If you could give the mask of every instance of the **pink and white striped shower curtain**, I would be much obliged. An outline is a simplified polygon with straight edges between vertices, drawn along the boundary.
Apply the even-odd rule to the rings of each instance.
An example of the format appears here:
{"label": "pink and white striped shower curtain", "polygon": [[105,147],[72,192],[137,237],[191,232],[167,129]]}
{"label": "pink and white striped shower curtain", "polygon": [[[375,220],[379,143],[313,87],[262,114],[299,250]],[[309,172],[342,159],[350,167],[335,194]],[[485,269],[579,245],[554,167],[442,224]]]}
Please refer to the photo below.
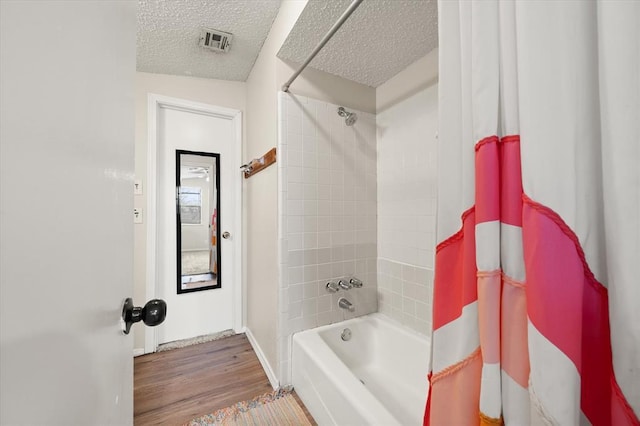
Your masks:
{"label": "pink and white striped shower curtain", "polygon": [[467,425],[478,424],[637,425],[640,411],[640,163],[640,1],[497,1],[439,0],[440,63],[439,196],[430,386],[424,425]]}

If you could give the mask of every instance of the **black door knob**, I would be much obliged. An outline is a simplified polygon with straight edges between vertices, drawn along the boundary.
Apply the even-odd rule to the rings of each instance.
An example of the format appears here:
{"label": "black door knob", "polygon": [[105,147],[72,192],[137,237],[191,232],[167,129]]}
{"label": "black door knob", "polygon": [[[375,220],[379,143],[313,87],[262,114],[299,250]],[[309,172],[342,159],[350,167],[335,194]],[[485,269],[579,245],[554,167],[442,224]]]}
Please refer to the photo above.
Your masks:
{"label": "black door knob", "polygon": [[125,323],[124,333],[129,334],[132,324],[141,320],[148,326],[155,326],[161,324],[166,317],[167,308],[166,306],[166,302],[160,299],[153,299],[146,303],[144,307],[135,307],[131,298],[127,298],[125,301],[122,312],[122,318]]}

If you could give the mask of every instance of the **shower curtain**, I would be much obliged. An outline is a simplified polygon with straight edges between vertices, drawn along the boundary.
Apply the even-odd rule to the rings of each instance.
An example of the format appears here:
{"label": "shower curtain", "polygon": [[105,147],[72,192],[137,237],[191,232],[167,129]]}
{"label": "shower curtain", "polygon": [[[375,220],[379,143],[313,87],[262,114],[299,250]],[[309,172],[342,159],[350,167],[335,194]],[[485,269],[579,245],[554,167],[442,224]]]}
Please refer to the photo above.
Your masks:
{"label": "shower curtain", "polygon": [[495,1],[439,0],[440,101],[438,217],[430,385],[424,423],[437,426],[482,424],[639,425],[640,403],[640,209],[640,1]]}

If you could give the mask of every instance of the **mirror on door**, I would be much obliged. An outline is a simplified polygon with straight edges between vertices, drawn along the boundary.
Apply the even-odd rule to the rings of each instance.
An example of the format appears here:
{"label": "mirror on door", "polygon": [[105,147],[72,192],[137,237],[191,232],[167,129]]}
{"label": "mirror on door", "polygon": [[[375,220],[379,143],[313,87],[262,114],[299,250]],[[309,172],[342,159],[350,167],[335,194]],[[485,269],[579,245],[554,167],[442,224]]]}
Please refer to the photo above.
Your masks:
{"label": "mirror on door", "polygon": [[221,287],[220,275],[220,266],[221,260],[219,220],[220,205],[219,170],[220,154],[212,153],[176,150],[176,206],[177,228],[177,294],[213,289]]}

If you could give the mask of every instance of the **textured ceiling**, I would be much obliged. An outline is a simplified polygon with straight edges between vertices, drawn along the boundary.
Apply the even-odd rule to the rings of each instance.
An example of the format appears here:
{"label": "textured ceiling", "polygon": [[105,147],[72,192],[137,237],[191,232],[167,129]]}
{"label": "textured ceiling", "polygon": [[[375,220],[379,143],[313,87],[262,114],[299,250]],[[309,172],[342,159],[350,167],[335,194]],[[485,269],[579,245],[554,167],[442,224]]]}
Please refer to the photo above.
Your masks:
{"label": "textured ceiling", "polygon": [[[280,6],[280,0],[139,0],[138,11],[137,52],[137,71],[178,75],[184,75],[229,80],[246,81]],[[218,53],[198,46],[201,27],[207,27],[233,33],[231,47],[229,53]]]}
{"label": "textured ceiling", "polygon": [[[373,87],[378,86],[436,47],[438,43],[437,16],[437,0],[364,0],[356,10],[309,65],[314,68]],[[278,57],[298,63],[302,63],[352,1],[349,0],[310,0],[278,53]]]}

